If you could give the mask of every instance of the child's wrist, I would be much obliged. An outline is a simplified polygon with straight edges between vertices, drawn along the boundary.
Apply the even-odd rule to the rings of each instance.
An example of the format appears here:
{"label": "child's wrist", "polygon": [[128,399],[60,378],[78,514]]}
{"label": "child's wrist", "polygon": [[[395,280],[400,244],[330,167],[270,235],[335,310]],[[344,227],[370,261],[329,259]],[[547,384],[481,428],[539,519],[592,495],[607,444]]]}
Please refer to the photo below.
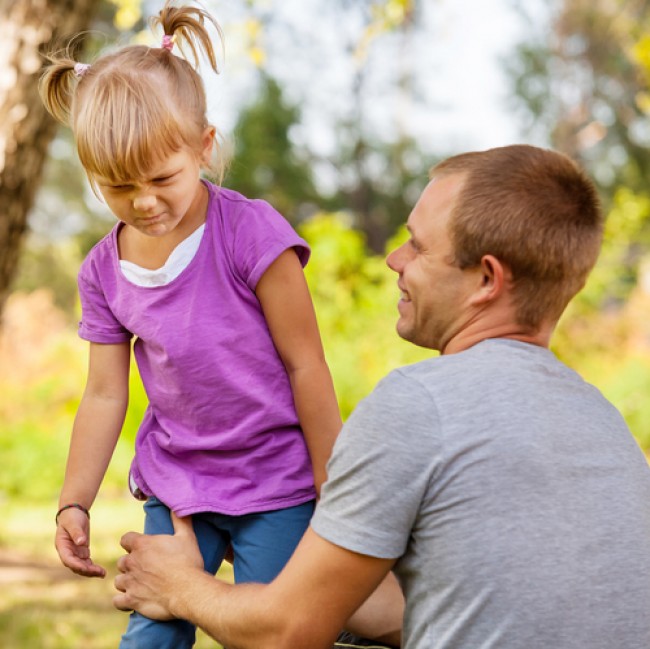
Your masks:
{"label": "child's wrist", "polygon": [[69,509],[75,508],[81,511],[90,519],[90,514],[88,509],[79,503],[71,503],[61,506],[56,514],[55,518],[55,522],[58,526],[58,520],[61,513]]}

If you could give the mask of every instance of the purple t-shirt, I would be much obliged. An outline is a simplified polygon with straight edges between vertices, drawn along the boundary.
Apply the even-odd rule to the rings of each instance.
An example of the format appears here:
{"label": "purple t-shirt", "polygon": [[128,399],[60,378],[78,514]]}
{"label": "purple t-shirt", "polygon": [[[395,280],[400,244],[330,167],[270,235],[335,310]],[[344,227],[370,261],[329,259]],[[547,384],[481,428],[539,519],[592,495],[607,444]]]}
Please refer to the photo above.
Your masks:
{"label": "purple t-shirt", "polygon": [[292,247],[306,265],[310,250],[285,219],[266,202],[247,199],[236,192],[205,183],[210,193],[205,228],[197,253],[181,274],[165,286],[141,287],[126,280],[119,267],[117,236],[120,224],[91,250],[78,273],[82,312],[79,336],[95,343],[121,343],[135,337],[134,354],[150,402],[137,435],[131,476],[144,494],[156,496],[180,516],[205,511],[236,515],[289,507],[315,498],[311,463],[295,409],[288,375],[275,347],[255,292],[257,281],[282,252]]}

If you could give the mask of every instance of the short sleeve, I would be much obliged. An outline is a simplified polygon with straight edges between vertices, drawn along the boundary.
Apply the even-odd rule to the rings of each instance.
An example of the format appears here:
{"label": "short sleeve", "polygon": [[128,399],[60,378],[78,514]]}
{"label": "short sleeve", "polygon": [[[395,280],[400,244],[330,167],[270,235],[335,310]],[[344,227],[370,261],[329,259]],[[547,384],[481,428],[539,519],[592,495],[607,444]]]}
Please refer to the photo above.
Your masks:
{"label": "short sleeve", "polygon": [[355,552],[381,558],[398,558],[403,554],[440,457],[437,429],[439,425],[429,393],[417,382],[395,371],[377,386],[371,395],[359,404],[341,431],[328,466],[328,478],[312,521],[314,531],[330,542]]}
{"label": "short sleeve", "polygon": [[88,259],[82,265],[78,278],[78,286],[82,313],[82,317],[79,324],[78,333],[81,338],[90,342],[112,344],[127,342],[132,338],[132,334],[116,319],[111,310],[104,293],[97,278],[93,277],[92,265]]}
{"label": "short sleeve", "polygon": [[244,201],[234,225],[233,260],[238,273],[250,288],[254,290],[262,276],[273,262],[287,249],[294,248],[303,267],[307,264],[310,253],[309,246],[295,231],[285,218],[266,202],[261,200]]}

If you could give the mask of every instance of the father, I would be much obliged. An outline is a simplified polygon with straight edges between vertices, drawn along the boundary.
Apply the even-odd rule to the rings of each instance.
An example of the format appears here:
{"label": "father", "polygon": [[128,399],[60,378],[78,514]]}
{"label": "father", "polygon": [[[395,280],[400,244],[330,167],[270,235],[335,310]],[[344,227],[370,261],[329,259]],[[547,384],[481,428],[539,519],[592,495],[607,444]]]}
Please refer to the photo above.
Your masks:
{"label": "father", "polygon": [[329,647],[342,626],[392,569],[397,575],[406,599],[402,644],[408,649],[619,649],[650,648],[650,470],[619,413],[600,393],[559,361],[548,348],[552,331],[569,301],[580,290],[596,260],[601,242],[603,222],[594,186],[571,160],[556,152],[520,145],[455,156],[438,165],[408,220],[409,241],[389,255],[386,263],[397,273],[400,295],[397,331],[406,341],[440,351],[442,356],[391,372],[358,407],[342,430],[328,468],[329,477],[311,525],[285,570],[270,585],[228,585],[204,573],[189,521],[176,519],[176,536],[146,537],[130,532],[121,541],[128,554],[120,559],[115,606],[162,618],[176,616],[190,619],[230,649]]}

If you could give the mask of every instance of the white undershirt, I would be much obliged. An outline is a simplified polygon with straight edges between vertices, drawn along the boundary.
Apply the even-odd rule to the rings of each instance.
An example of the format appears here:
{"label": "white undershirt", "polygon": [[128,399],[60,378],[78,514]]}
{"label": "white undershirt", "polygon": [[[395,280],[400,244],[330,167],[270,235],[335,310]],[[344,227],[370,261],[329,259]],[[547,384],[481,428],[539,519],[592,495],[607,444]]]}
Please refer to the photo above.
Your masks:
{"label": "white undershirt", "polygon": [[123,274],[131,283],[144,287],[164,286],[174,280],[190,263],[198,250],[205,226],[204,223],[188,237],[176,246],[162,267],[154,270],[144,268],[126,260],[120,260],[120,267]]}

